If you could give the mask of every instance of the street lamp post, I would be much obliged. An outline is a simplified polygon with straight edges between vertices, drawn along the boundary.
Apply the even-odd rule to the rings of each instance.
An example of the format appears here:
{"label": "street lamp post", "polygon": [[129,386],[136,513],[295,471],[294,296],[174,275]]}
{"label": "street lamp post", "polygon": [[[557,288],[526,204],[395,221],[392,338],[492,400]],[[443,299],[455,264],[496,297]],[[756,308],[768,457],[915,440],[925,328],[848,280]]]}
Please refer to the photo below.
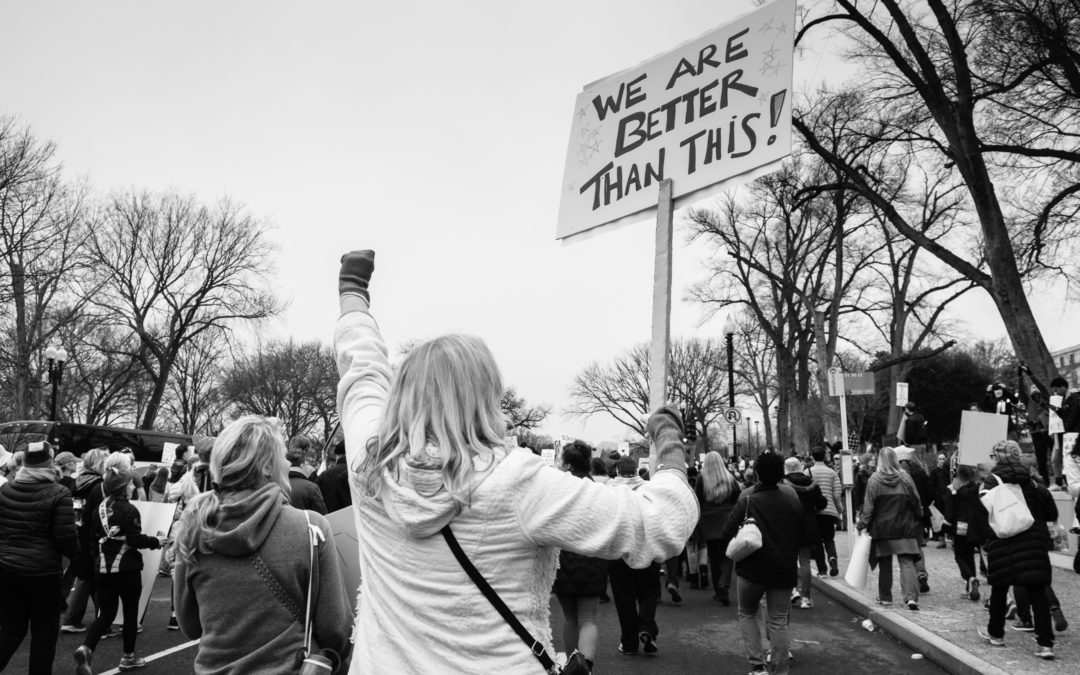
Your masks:
{"label": "street lamp post", "polygon": [[754,423],[755,425],[755,444],[758,449],[760,455],[760,421],[756,419]]}
{"label": "street lamp post", "polygon": [[[735,405],[734,371],[733,364],[733,343],[736,326],[733,317],[729,314],[726,319],[723,327],[723,331],[726,337],[728,374],[729,384],[729,407],[734,409]],[[737,429],[737,425],[732,424],[732,434],[733,450],[738,457]]]}
{"label": "street lamp post", "polygon": [[755,449],[752,443],[753,438],[750,431],[751,427],[751,420],[748,416],[746,419],[747,425],[747,433],[746,440],[748,452],[752,455],[755,453]]}
{"label": "street lamp post", "polygon": [[45,351],[45,356],[47,360],[48,376],[51,388],[50,421],[57,421],[57,403],[58,387],[62,380],[62,375],[65,364],[68,359],[68,353],[63,346],[50,345]]}

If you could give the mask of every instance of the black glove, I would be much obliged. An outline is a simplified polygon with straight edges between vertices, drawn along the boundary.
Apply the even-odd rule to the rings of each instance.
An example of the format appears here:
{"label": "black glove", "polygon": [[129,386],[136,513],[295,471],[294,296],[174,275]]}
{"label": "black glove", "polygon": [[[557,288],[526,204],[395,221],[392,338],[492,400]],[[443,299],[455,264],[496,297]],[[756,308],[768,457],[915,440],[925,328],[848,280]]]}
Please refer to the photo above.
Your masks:
{"label": "black glove", "polygon": [[358,251],[352,251],[342,256],[340,261],[339,282],[339,296],[347,294],[354,294],[363,297],[365,301],[370,302],[368,286],[374,267],[374,260],[375,252],[371,250],[362,250]]}

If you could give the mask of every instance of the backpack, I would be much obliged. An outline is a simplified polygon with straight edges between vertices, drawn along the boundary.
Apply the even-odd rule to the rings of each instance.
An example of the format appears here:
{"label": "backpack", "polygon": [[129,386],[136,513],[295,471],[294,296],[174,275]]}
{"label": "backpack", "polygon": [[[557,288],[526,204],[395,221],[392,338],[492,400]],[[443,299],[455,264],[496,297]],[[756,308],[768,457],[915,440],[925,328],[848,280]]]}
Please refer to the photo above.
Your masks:
{"label": "backpack", "polygon": [[1012,537],[1028,530],[1034,523],[1034,519],[1025,499],[1020,485],[1009,483],[1005,483],[995,474],[990,475],[997,481],[997,485],[989,489],[980,490],[980,501],[987,510],[989,518],[989,525],[997,537],[1002,539]]}

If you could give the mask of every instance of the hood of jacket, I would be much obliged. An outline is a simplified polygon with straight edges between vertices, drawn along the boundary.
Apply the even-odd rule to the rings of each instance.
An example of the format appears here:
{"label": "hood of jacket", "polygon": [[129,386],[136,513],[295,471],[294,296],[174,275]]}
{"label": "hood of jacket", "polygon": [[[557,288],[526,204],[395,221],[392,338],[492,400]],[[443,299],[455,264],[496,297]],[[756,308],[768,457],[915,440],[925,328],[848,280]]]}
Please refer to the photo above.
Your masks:
{"label": "hood of jacket", "polygon": [[99,473],[92,471],[85,471],[76,480],[74,496],[84,500],[88,493],[102,483],[102,477]]}
{"label": "hood of jacket", "polygon": [[810,489],[815,484],[812,478],[800,472],[785,475],[786,480],[798,491],[805,491]]}
{"label": "hood of jacket", "polygon": [[880,471],[876,471],[871,475],[872,479],[874,477],[883,484],[890,487],[894,487],[902,481],[903,470],[894,474],[884,474]]}
{"label": "hood of jacket", "polygon": [[[387,468],[383,468],[383,478],[379,498],[391,519],[405,528],[412,537],[421,538],[430,536],[438,532],[461,512],[462,506],[445,487],[441,466],[434,464],[421,465],[407,461],[399,462],[397,470],[392,472]],[[508,454],[505,449],[496,448],[493,455],[473,458],[475,472],[469,493],[478,488]],[[532,452],[526,449],[521,452]],[[434,453],[426,453],[430,457]]]}
{"label": "hood of jacket", "polygon": [[616,486],[621,485],[627,485],[633,489],[636,489],[645,483],[644,479],[638,475],[630,476],[622,476],[618,475],[610,481],[610,485]]}
{"label": "hood of jacket", "polygon": [[1000,478],[1002,482],[1018,484],[1022,486],[1033,481],[1029,470],[1017,461],[1010,460],[1008,461],[999,463],[993,467],[992,473]]}
{"label": "hood of jacket", "polygon": [[259,549],[271,531],[287,501],[286,497],[280,486],[272,482],[256,490],[225,494],[218,510],[218,519],[205,539],[206,545],[215,552],[232,557],[246,556]]}

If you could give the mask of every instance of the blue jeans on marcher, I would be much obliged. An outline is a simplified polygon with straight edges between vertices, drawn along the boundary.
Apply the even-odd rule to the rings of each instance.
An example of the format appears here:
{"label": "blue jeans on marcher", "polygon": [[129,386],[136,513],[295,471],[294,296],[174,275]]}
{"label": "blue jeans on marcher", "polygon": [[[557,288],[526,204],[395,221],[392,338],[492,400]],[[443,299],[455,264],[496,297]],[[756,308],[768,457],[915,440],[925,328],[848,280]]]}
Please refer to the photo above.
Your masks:
{"label": "blue jeans on marcher", "polygon": [[791,587],[787,586],[777,587],[754,583],[738,575],[737,584],[738,618],[742,638],[751,669],[763,669],[767,666],[762,648],[760,629],[758,623],[759,606],[762,596],[766,598],[767,616],[767,630],[771,653],[772,674],[785,675],[789,672],[788,656],[789,650],[788,621],[791,603]]}

